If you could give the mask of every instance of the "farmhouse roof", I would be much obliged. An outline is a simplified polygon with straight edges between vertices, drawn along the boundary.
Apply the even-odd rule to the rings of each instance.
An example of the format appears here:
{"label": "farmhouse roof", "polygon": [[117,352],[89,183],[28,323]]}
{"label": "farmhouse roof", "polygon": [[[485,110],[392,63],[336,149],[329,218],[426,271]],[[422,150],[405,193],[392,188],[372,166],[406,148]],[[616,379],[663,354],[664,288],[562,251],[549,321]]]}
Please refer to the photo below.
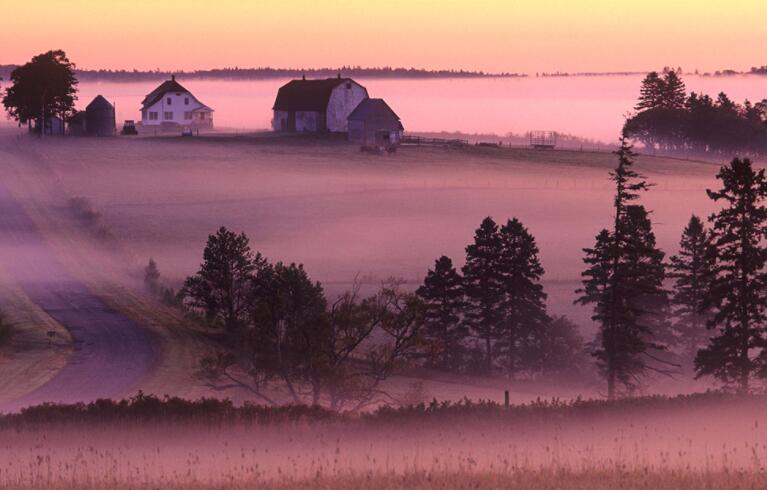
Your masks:
{"label": "farmhouse roof", "polygon": [[404,129],[400,121],[399,117],[389,106],[383,99],[377,98],[370,98],[362,101],[351,113],[348,117],[350,121],[374,122],[380,124],[389,124],[393,125],[401,130]]}
{"label": "farmhouse roof", "polygon": [[279,90],[272,110],[289,111],[313,111],[322,112],[326,111],[333,89],[342,84],[348,82],[356,83],[351,78],[336,78],[305,80],[293,80],[284,85]]}
{"label": "farmhouse roof", "polygon": [[160,100],[166,93],[173,92],[184,92],[191,93],[175,80],[175,75],[169,80],[165,81],[146,96],[142,102],[143,109],[153,105]]}

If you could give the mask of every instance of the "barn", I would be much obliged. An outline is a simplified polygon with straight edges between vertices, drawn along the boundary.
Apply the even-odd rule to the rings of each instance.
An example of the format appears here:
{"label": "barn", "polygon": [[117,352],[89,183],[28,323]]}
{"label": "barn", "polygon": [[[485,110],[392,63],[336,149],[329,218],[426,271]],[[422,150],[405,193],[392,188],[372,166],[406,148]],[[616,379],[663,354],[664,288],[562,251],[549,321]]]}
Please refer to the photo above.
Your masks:
{"label": "barn", "polygon": [[178,83],[173,75],[170,80],[164,82],[146,96],[142,102],[141,113],[141,126],[157,126],[173,128],[179,127],[212,128],[213,124],[212,114],[214,110],[201,102],[188,90]]}
{"label": "barn", "polygon": [[349,140],[366,147],[389,148],[399,145],[404,129],[399,117],[383,99],[369,99],[361,102],[348,117]]}
{"label": "barn", "polygon": [[290,132],[348,132],[348,116],[363,100],[368,98],[367,89],[350,78],[342,78],[339,74],[338,78],[302,80],[293,80],[284,85],[279,90],[273,108],[274,114],[272,122],[272,126],[275,131]]}
{"label": "barn", "polygon": [[111,136],[115,134],[116,125],[115,118],[115,110],[112,104],[107,101],[103,96],[99,95],[86,107],[85,114],[85,133],[90,136]]}

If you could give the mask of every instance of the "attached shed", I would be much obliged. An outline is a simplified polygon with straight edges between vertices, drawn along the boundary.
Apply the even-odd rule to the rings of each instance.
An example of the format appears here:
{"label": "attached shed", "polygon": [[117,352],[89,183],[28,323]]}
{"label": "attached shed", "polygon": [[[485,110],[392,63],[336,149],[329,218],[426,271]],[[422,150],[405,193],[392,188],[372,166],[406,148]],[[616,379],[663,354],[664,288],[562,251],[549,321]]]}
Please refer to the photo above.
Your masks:
{"label": "attached shed", "polygon": [[85,111],[79,111],[69,118],[67,122],[68,129],[68,133],[73,136],[86,136],[86,115]]}
{"label": "attached shed", "polygon": [[347,122],[348,116],[360,102],[368,97],[367,89],[350,78],[339,78],[305,80],[293,80],[284,85],[279,90],[273,108],[274,113],[272,126],[275,131],[288,132],[344,132],[348,131]]}
{"label": "attached shed", "polygon": [[361,102],[348,117],[349,141],[368,147],[387,148],[396,147],[401,141],[404,128],[399,117],[388,105],[383,99],[366,99]]}
{"label": "attached shed", "polygon": [[110,103],[102,96],[98,95],[86,108],[85,125],[86,133],[90,136],[111,136],[115,134],[116,125],[115,118],[115,111],[114,106]]}

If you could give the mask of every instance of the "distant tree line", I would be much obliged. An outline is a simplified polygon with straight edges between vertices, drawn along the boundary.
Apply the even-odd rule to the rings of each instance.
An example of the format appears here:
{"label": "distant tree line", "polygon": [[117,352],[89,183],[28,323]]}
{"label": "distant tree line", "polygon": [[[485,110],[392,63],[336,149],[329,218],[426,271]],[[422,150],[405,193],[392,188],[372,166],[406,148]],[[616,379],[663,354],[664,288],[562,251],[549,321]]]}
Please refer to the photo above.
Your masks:
{"label": "distant tree line", "polygon": [[[169,78],[172,74],[188,79],[239,79],[244,80],[282,78],[299,78],[303,76],[311,78],[323,78],[336,77],[339,73],[344,77],[397,78],[471,78],[494,77],[521,77],[525,74],[503,72],[495,73],[467,70],[429,70],[420,68],[340,66],[336,68],[282,68],[262,67],[250,68],[232,67],[192,71],[144,70],[76,69],[75,74],[78,79],[85,81],[110,81],[131,82],[150,81]],[[17,65],[0,65],[0,76],[5,77],[18,67]]]}
{"label": "distant tree line", "polygon": [[747,100],[740,104],[733,101],[723,91],[714,99],[709,96],[693,92],[688,95],[683,81],[676,71],[668,71],[663,75],[653,72],[649,73],[642,82],[635,114],[626,121],[625,130],[628,136],[641,142],[644,146],[669,151],[691,151],[703,153],[731,154],[740,153],[762,154],[767,151],[767,99],[754,103]]}

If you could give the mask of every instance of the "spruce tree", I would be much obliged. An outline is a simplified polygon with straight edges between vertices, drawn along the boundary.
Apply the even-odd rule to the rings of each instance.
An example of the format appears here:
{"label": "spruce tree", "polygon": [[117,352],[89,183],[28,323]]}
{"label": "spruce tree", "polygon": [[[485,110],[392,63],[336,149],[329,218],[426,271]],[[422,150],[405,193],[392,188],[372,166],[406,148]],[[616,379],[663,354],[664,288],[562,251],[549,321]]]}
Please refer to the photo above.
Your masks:
{"label": "spruce tree", "polygon": [[473,332],[481,341],[484,345],[485,357],[485,371],[490,374],[493,370],[494,356],[494,345],[498,338],[500,325],[504,318],[503,311],[504,291],[503,293],[500,271],[500,259],[501,243],[497,224],[488,216],[483,221],[475,233],[474,242],[466,247],[466,262],[463,268],[464,284],[466,299],[466,309],[465,320]]}
{"label": "spruce tree", "polygon": [[514,218],[508,221],[500,230],[501,252],[498,271],[501,277],[501,286],[503,294],[503,312],[504,316],[499,333],[499,346],[505,357],[509,377],[513,377],[516,371],[526,366],[520,366],[520,361],[523,356],[520,351],[526,349],[526,344],[535,342],[535,337],[540,336],[549,318],[546,312],[546,295],[540,282],[544,270],[540,263],[538,256],[539,251],[534,238],[518,219]]}
{"label": "spruce tree", "polygon": [[619,384],[630,391],[637,386],[642,376],[649,371],[667,372],[671,363],[666,354],[666,345],[671,341],[669,327],[666,319],[668,312],[668,296],[663,287],[665,272],[663,263],[664,253],[658,249],[647,212],[641,205],[627,205],[621,226],[631,231],[624,239],[618,252],[619,261],[615,262],[615,237],[606,229],[597,234],[595,247],[584,250],[586,254],[584,261],[588,267],[582,274],[584,287],[576,291],[581,295],[577,301],[581,304],[594,304],[592,319],[600,325],[599,334],[592,354],[608,382],[608,398],[614,398]]}
{"label": "spruce tree", "polygon": [[708,325],[716,331],[708,346],[700,351],[694,360],[698,376],[712,375],[726,385],[734,385],[742,394],[749,391],[752,378],[765,374],[765,310],[767,299],[767,276],[764,269],[767,256],[764,239],[767,234],[767,208],[763,205],[767,194],[767,183],[764,170],[755,171],[750,160],[736,158],[729,165],[722,167],[717,176],[723,186],[719,191],[706,191],[712,200],[724,202],[724,207],[708,219],[713,224],[712,241],[717,257],[717,274],[705,299],[705,304],[714,307],[714,315]]}
{"label": "spruce tree", "polygon": [[706,346],[708,339],[707,322],[710,317],[710,308],[705,304],[704,299],[710,288],[715,272],[715,256],[712,252],[710,235],[699,217],[693,215],[684,230],[680,242],[679,254],[671,257],[671,276],[675,281],[673,293],[671,298],[674,320],[673,329],[679,345],[685,366],[691,366],[698,351]]}
{"label": "spruce tree", "polygon": [[462,319],[461,315],[464,305],[463,279],[454,267],[451,259],[444,255],[436,260],[434,269],[428,271],[423,284],[415,292],[425,301],[426,309],[422,336],[425,342],[430,365],[445,370],[458,370],[462,367],[464,359],[465,343],[468,336],[468,329]]}
{"label": "spruce tree", "polygon": [[684,109],[687,96],[686,92],[686,88],[684,83],[675,71],[670,71],[665,74],[662,86],[661,95],[661,106],[665,109],[677,110]]}
{"label": "spruce tree", "polygon": [[143,271],[145,272],[144,279],[144,284],[147,289],[151,294],[155,295],[160,292],[160,286],[159,282],[160,278],[160,273],[157,265],[154,259],[150,257],[148,264]]}
{"label": "spruce tree", "polygon": [[617,152],[618,166],[609,174],[616,187],[613,203],[615,211],[612,231],[602,230],[593,249],[585,249],[587,270],[583,273],[583,287],[577,291],[582,295],[575,302],[594,305],[594,319],[599,322],[600,329],[597,348],[593,353],[607,381],[609,398],[615,398],[618,383],[629,389],[633,388],[642,374],[653,368],[647,360],[657,360],[652,351],[662,347],[653,337],[659,320],[649,314],[652,308],[662,307],[663,297],[660,286],[663,280],[662,253],[655,246],[655,240],[646,211],[640,206],[630,204],[639,197],[639,193],[651,187],[633,168],[635,154],[624,133],[620,140],[621,146]]}
{"label": "spruce tree", "polygon": [[635,109],[640,112],[658,108],[662,106],[663,96],[665,92],[665,82],[656,71],[652,71],[643,80],[641,86],[639,99]]}

